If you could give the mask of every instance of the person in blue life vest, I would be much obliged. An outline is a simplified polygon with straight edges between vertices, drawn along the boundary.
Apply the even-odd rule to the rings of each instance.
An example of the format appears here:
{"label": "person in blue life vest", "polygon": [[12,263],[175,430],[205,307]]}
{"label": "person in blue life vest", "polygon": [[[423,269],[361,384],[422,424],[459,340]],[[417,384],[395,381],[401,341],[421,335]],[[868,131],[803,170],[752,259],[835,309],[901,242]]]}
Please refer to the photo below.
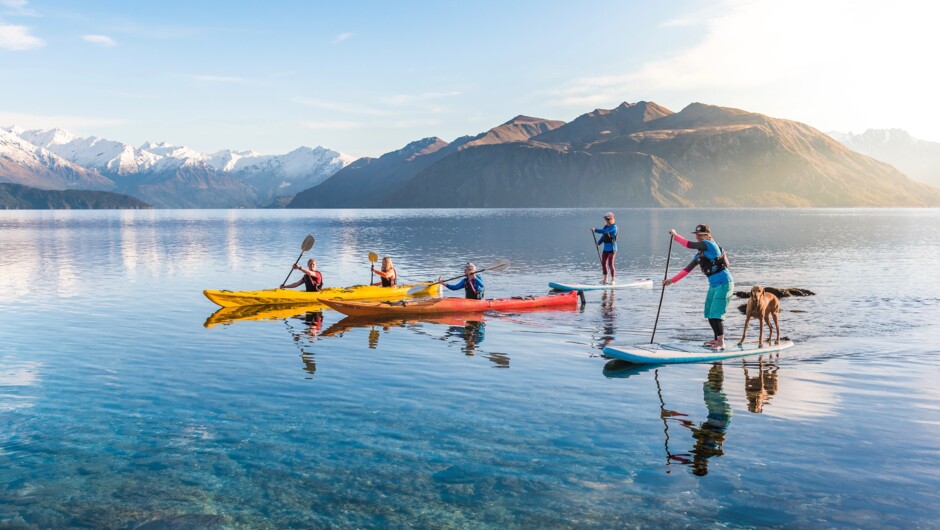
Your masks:
{"label": "person in blue life vest", "polygon": [[618,229],[615,223],[614,215],[611,211],[604,215],[605,226],[601,228],[592,227],[591,232],[601,234],[601,239],[597,242],[597,246],[603,244],[603,250],[601,258],[602,271],[604,275],[603,284],[615,284],[615,272],[614,262],[617,250],[617,242]]}
{"label": "person in blue life vest", "polygon": [[730,263],[724,250],[715,242],[710,233],[710,229],[707,225],[698,224],[694,232],[697,241],[690,241],[678,235],[675,229],[670,230],[670,234],[677,243],[698,252],[691,262],[681,271],[670,279],[664,280],[662,284],[666,286],[676,283],[683,278],[698,265],[709,280],[709,289],[707,293],[704,308],[704,315],[714,332],[715,340],[707,341],[704,345],[718,351],[725,349],[723,320],[733,294],[734,286],[733,279],[729,269]]}
{"label": "person in blue life vest", "polygon": [[392,287],[397,285],[397,272],[394,267],[391,257],[385,256],[382,260],[381,270],[375,270],[374,265],[372,270],[381,280],[372,285],[380,285],[383,287]]}
{"label": "person in blue life vest", "polygon": [[482,300],[484,296],[484,285],[481,277],[476,274],[476,266],[472,263],[467,263],[464,268],[465,277],[455,284],[448,284],[443,282],[442,277],[438,279],[440,284],[441,283],[450,290],[458,290],[462,288],[465,290],[466,298]]}
{"label": "person in blue life vest", "polygon": [[289,285],[283,284],[279,287],[285,289],[289,289],[304,285],[307,292],[318,292],[322,290],[323,286],[323,280],[322,273],[316,270],[317,264],[313,258],[308,260],[306,269],[298,264],[294,264],[292,268],[300,271],[305,275],[299,280]]}

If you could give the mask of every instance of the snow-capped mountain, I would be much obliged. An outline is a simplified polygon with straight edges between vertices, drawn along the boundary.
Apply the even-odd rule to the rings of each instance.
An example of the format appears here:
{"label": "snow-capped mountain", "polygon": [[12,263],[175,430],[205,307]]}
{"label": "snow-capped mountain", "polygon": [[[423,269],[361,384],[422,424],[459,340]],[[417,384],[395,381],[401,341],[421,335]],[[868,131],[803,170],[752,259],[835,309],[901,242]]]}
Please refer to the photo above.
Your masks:
{"label": "snow-capped mountain", "polygon": [[860,134],[832,132],[826,134],[853,150],[894,166],[912,179],[936,186],[940,186],[940,143],[922,140],[915,138],[902,129],[870,129]]}
{"label": "snow-capped mountain", "polygon": [[[139,147],[97,137],[78,137],[63,129],[25,130],[15,126],[2,129],[5,133],[23,143],[17,151],[31,151],[66,162],[91,174],[96,174],[105,183],[110,183],[110,188],[99,185],[97,189],[114,189],[133,195],[161,207],[256,207],[269,205],[280,196],[289,195],[318,184],[353,161],[352,157],[323,147],[302,147],[283,155],[264,155],[251,151],[225,150],[210,154],[202,153],[186,147],[163,142],[146,142]],[[45,183],[41,187],[49,189],[75,188],[47,175],[31,179],[34,184]],[[6,178],[0,173],[0,180],[19,181]],[[212,190],[221,191],[213,195]]]}
{"label": "snow-capped mountain", "polygon": [[0,128],[0,181],[20,184],[43,189],[76,189],[109,190],[115,187],[112,181],[93,170],[89,170],[62,157],[42,147],[32,144],[16,134],[23,131],[15,127]]}

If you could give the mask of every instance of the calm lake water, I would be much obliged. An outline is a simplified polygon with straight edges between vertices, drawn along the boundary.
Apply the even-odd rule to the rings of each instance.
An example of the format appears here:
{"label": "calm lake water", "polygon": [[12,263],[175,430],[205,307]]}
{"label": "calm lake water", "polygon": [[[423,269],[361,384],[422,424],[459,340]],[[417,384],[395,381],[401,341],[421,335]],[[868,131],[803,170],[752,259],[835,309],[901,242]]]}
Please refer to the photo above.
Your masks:
{"label": "calm lake water", "polygon": [[[730,255],[738,290],[757,284],[811,289],[817,296],[782,299],[782,333],[798,343],[779,358],[631,369],[599,356],[604,345],[649,342],[660,288],[588,293],[584,309],[419,321],[350,324],[332,311],[225,318],[200,290],[270,288],[283,281],[306,233],[316,236],[315,255],[329,285],[367,283],[370,251],[393,256],[403,280],[419,280],[459,274],[464,261],[512,260],[509,272],[484,276],[489,297],[546,293],[549,280],[599,281],[598,261],[588,228],[604,222],[595,210],[221,211],[0,211],[0,528],[232,528],[386,527],[399,528],[667,527],[936,528],[940,517],[940,349],[939,210],[637,210],[616,211],[621,231],[618,276],[663,278],[670,227],[688,234],[696,223],[707,222]],[[707,282],[698,271],[666,291],[657,340],[711,339],[701,311]],[[734,309],[725,323],[730,339],[740,335],[744,316]],[[677,272],[693,254],[674,247],[670,271]]]}

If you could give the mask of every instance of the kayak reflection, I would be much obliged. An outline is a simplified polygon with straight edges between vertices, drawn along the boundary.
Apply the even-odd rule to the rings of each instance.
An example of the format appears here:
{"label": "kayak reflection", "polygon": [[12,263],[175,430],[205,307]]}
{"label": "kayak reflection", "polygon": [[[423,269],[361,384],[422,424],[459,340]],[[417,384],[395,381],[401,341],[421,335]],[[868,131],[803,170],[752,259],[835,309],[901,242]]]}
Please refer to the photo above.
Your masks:
{"label": "kayak reflection", "polygon": [[[466,315],[456,314],[433,316],[396,317],[391,318],[347,317],[333,324],[322,333],[323,337],[341,336],[348,331],[358,328],[371,328],[368,337],[368,347],[373,350],[378,346],[380,334],[389,332],[394,328],[406,328],[416,333],[447,342],[460,344],[462,352],[469,356],[473,356],[485,339],[485,316],[480,313],[471,313]],[[500,367],[509,367],[509,355],[497,353],[485,355]],[[427,324],[441,324],[447,326],[442,335],[436,335],[433,327]]]}
{"label": "kayak reflection", "polygon": [[241,321],[281,320],[312,312],[321,312],[327,307],[322,304],[316,303],[302,305],[290,304],[225,307],[221,308],[207,318],[203,326],[207,328],[217,325],[226,325]]}

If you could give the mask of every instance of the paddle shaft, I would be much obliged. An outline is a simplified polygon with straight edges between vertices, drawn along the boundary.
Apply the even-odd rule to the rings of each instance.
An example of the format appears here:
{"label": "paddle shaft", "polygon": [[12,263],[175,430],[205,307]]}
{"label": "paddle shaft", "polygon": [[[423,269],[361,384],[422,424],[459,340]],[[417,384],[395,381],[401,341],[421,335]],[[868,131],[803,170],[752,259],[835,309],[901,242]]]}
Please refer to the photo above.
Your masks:
{"label": "paddle shaft", "polygon": [[[284,281],[283,280],[282,285],[286,284],[293,271],[293,265],[292,267]],[[305,251],[302,250],[296,261],[294,265],[298,265],[297,264],[303,255]]]}
{"label": "paddle shaft", "polygon": [[595,234],[592,230],[592,237],[594,241],[595,245],[595,249],[596,249],[599,260],[602,264],[603,267],[603,261],[600,254],[599,245],[596,236],[596,232]]}
{"label": "paddle shaft", "polygon": [[[650,344],[653,344],[660,314],[663,299],[665,290],[665,285],[662,286],[661,295],[658,307],[651,338]],[[668,276],[669,267],[671,256],[671,250],[673,242],[673,236],[670,234],[669,247],[667,254],[667,261],[664,274],[664,282]]]}
{"label": "paddle shaft", "polygon": [[[451,281],[470,276],[470,274],[465,273],[465,274],[451,278],[443,280],[440,280],[433,283],[440,283],[442,284]],[[482,272],[486,272],[488,270],[486,269],[480,269],[482,270],[473,271],[475,272],[471,274],[478,274]]]}

